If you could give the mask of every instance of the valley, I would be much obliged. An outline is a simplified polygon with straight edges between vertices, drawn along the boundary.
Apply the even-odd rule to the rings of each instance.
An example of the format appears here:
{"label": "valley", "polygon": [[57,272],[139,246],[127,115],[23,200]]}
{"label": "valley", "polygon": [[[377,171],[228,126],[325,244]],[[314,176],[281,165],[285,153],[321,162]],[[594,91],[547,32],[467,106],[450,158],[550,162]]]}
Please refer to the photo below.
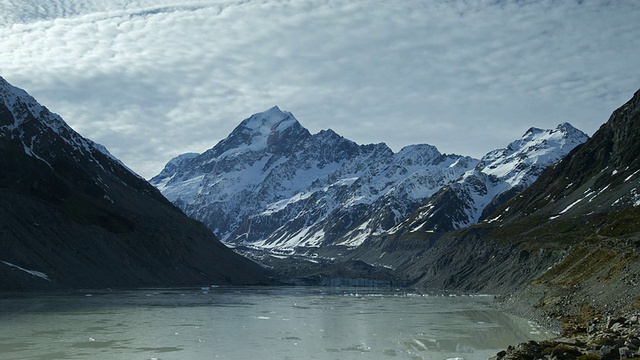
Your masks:
{"label": "valley", "polygon": [[640,91],[614,113],[591,138],[565,122],[550,130],[531,128],[519,139],[480,158],[441,153],[432,145],[416,144],[393,153],[385,144],[359,145],[328,129],[312,135],[291,114],[275,107],[244,120],[228,137],[202,154],[187,153],[172,160],[150,184],[122,164],[103,147],[83,137],[21,89],[15,88],[2,79],[0,113],[0,186],[1,200],[0,289],[5,292],[210,285],[260,285],[396,287],[433,291],[496,295],[498,308],[560,330],[569,339],[509,348],[495,358],[516,359],[528,352],[549,357],[553,351],[570,345],[575,353],[605,357],[616,351],[634,357],[640,305],[640,200]]}

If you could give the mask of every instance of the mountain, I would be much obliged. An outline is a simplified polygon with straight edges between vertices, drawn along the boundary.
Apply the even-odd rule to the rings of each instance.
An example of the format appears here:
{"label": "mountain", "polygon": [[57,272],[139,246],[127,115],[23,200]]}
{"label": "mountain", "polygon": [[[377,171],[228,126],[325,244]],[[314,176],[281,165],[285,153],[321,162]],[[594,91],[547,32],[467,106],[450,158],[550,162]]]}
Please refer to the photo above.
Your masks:
{"label": "mountain", "polygon": [[[593,339],[593,333],[586,332],[600,319],[637,313],[640,296],[640,175],[640,90],[628,102],[613,112],[608,121],[589,139],[569,152],[564,158],[545,169],[531,185],[486,216],[487,221],[449,232],[404,231],[389,232],[368,239],[359,247],[347,255],[343,261],[360,261],[372,267],[392,269],[397,276],[405,279],[409,285],[421,288],[500,294],[499,303],[502,308],[526,316],[536,315],[540,321],[558,320],[569,335]],[[296,273],[305,274],[299,267]]]}
{"label": "mountain", "polygon": [[397,227],[394,231],[429,231],[444,232],[466,227],[487,219],[487,216],[506,201],[532,184],[545,169],[561,159],[574,148],[587,140],[589,136],[567,123],[562,123],[554,129],[545,130],[532,127],[518,140],[511,143],[505,148],[494,150],[485,155],[473,170],[468,171],[458,180],[444,187]]}
{"label": "mountain", "polygon": [[614,112],[606,123],[602,125],[589,141],[569,154],[560,162],[556,164],[541,175],[537,182],[519,196],[497,210],[493,216],[499,218],[501,223],[508,224],[525,222],[533,224],[537,227],[556,227],[562,224],[584,222],[590,223],[589,229],[595,228],[595,234],[607,237],[640,232],[640,188],[640,90],[625,104]]}
{"label": "mountain", "polygon": [[160,174],[150,180],[166,197],[192,217],[203,222],[226,243],[288,254],[307,254],[321,247],[333,245],[351,248],[356,247],[368,236],[388,230],[397,224],[439,189],[475,166],[478,161],[469,157],[441,154],[435,147],[428,145],[413,145],[395,153],[384,144],[359,145],[330,130],[325,130],[313,135],[299,123],[292,114],[274,107],[264,112],[255,114],[241,122],[228,137],[203,154],[184,154],[170,161]]}
{"label": "mountain", "polygon": [[246,284],[267,281],[265,271],[254,263],[237,255],[223,245],[201,224],[190,219],[161,195],[159,191],[127,168],[103,147],[79,135],[58,116],[39,104],[34,98],[0,77],[0,290],[77,287],[177,286],[207,284]]}

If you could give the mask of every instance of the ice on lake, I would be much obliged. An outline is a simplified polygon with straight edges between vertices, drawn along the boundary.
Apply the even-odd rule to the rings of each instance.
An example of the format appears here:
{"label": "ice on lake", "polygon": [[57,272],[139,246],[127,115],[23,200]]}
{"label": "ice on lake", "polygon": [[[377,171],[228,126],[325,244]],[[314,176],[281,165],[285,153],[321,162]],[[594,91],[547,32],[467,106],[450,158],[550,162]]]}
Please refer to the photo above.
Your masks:
{"label": "ice on lake", "polygon": [[263,359],[485,359],[507,346],[532,339],[537,340],[548,338],[549,334],[532,323],[499,312],[491,306],[493,298],[488,296],[426,296],[400,290],[321,288],[258,288],[210,287],[194,289],[155,289],[122,291],[78,292],[58,294],[0,296],[0,359],[125,359],[156,360]]}

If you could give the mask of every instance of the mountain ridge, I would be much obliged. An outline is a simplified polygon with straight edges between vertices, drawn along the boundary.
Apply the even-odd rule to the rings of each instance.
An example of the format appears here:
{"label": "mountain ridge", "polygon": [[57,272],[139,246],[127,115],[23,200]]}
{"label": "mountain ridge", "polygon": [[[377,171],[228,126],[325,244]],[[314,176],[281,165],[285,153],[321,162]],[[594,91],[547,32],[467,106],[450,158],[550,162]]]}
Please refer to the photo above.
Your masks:
{"label": "mountain ridge", "polygon": [[[0,278],[0,290],[25,290],[44,287],[85,287],[167,286],[234,283],[243,284],[268,282],[266,271],[247,259],[242,258],[223,245],[201,224],[187,217],[155,188],[123,165],[103,147],[81,136],[27,93],[0,78],[0,166],[3,170],[0,174]],[[25,270],[47,274],[47,279],[31,275]]]}
{"label": "mountain ridge", "polygon": [[518,221],[518,212],[532,216],[551,217],[555,220],[591,212],[595,214],[615,212],[615,209],[625,208],[637,204],[640,197],[637,193],[638,177],[640,173],[640,161],[636,155],[640,153],[640,91],[637,91],[629,101],[613,112],[608,121],[602,125],[592,138],[590,146],[578,148],[548,171],[538,184],[527,192],[528,201],[514,201],[511,205],[515,212],[503,214],[506,221]]}
{"label": "mountain ridge", "polygon": [[636,314],[640,297],[640,195],[640,94],[639,90],[629,101],[614,111],[611,116],[589,140],[570,151],[563,159],[544,170],[533,184],[498,207],[488,218],[492,220],[449,232],[435,233],[400,231],[371,238],[347,257],[344,261],[360,261],[381,268],[390,268],[413,286],[428,289],[439,288],[461,291],[499,294],[498,303],[503,309],[550,324],[557,320],[562,326],[565,336],[578,337],[579,341],[590,345],[598,341],[589,330],[598,320]]}
{"label": "mountain ridge", "polygon": [[526,188],[536,180],[543,170],[557,162],[574,148],[587,140],[588,136],[565,121],[553,129],[531,128],[519,139],[512,142],[505,147],[488,152],[473,169],[463,174],[461,178],[444,187],[394,230],[399,232],[401,227],[409,228],[413,231],[429,231],[446,232],[466,227],[487,219],[490,214],[503,203]]}
{"label": "mountain ridge", "polygon": [[[357,242],[348,239],[356,233],[361,237],[382,229],[388,229],[434,191],[473,166],[477,160],[467,157],[442,154],[433,146],[424,144],[408,146],[395,153],[385,144],[358,145],[329,129],[311,135],[291,114],[274,107],[243,120],[229,136],[207,151],[184,162],[182,167],[173,168],[180,158],[170,161],[169,166],[151,180],[168,198],[190,215],[204,222],[227,243],[288,251],[304,251],[319,247],[321,243],[349,246],[357,246]],[[373,222],[366,223],[369,218],[374,218]]]}
{"label": "mountain ridge", "polygon": [[[410,215],[414,218],[431,217],[418,209],[435,208],[429,198],[446,203],[456,196],[441,194],[444,190],[464,187],[465,179],[474,178],[492,195],[482,204],[456,202],[459,208],[478,206],[473,213],[465,213],[466,220],[442,222],[452,214],[437,217],[441,232],[471,225],[481,220],[483,211],[489,212],[531,183],[541,171],[589,137],[568,123],[561,123],[554,129],[547,130],[532,128],[506,148],[494,150],[480,160],[458,155],[441,154],[436,147],[426,144],[408,145],[396,153],[383,143],[359,145],[329,129],[310,134],[290,112],[283,112],[276,106],[261,113],[257,113],[244,120],[224,139],[212,148],[199,155],[193,154],[181,155],[171,160],[159,175],[149,180],[169,199],[191,216],[203,222],[227,244],[279,254],[314,256],[333,256],[321,249],[334,247],[353,249],[370,237],[389,231],[394,232]],[[413,228],[425,227],[414,222]],[[466,197],[480,197],[467,192]],[[456,211],[451,205],[449,211]]]}

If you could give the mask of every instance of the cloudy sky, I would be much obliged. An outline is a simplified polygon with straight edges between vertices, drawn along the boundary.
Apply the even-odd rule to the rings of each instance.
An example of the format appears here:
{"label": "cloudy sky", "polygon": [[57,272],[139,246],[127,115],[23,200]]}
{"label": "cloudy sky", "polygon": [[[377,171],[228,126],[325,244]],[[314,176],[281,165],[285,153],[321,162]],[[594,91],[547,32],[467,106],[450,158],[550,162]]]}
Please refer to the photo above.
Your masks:
{"label": "cloudy sky", "polygon": [[276,105],[290,112],[313,133],[329,128],[360,144],[385,142],[395,151],[408,144],[425,143],[437,146],[440,151],[479,157],[520,137],[530,127],[551,128],[566,120],[590,135],[640,87],[640,0],[533,1],[523,0],[365,0],[210,0],[0,0],[0,75],[14,85],[23,88],[51,110],[61,115],[76,131],[108,147],[111,152],[146,179],[158,173],[169,159],[184,152],[203,152],[228,135],[245,118]]}

